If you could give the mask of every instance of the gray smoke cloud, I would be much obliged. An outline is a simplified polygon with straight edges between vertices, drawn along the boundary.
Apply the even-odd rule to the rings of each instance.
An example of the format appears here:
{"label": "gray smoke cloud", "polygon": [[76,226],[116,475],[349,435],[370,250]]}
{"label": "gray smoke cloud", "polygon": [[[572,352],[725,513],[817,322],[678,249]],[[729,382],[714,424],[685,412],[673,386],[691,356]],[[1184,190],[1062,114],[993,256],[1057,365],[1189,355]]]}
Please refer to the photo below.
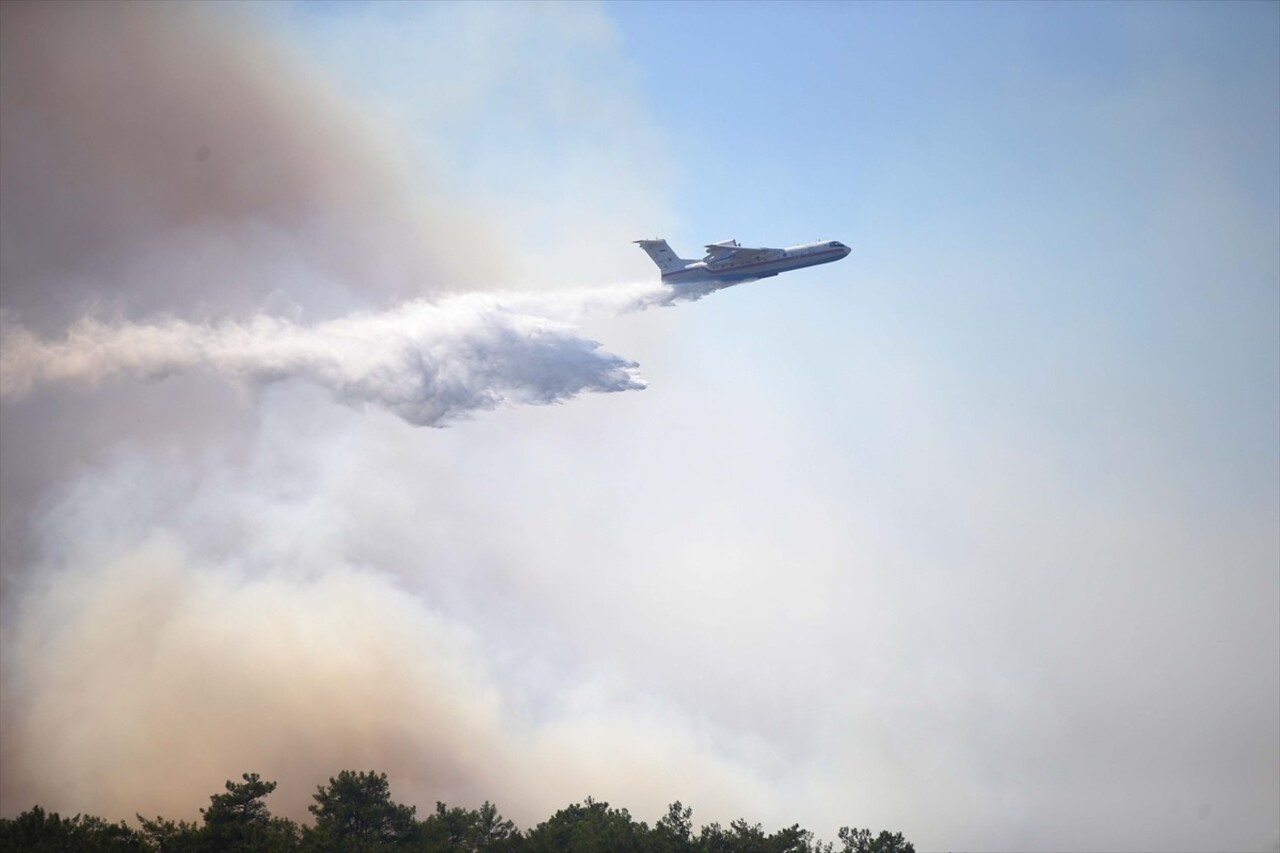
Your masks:
{"label": "gray smoke cloud", "polygon": [[672,302],[672,293],[655,284],[528,298],[512,294],[411,300],[395,308],[369,312],[366,302],[487,285],[502,265],[504,241],[480,227],[463,201],[433,193],[392,127],[335,92],[318,74],[235,9],[67,3],[46,7],[6,4],[0,73],[3,222],[0,231],[0,396],[12,400],[45,383],[98,382],[118,374],[151,378],[201,369],[252,384],[297,376],[322,385],[346,403],[381,405],[417,425],[439,425],[458,415],[508,404],[557,402],[584,392],[644,388],[634,363],[607,352],[569,327],[582,319]]}
{"label": "gray smoke cloud", "polygon": [[374,300],[398,300],[492,281],[502,262],[502,245],[460,198],[445,198],[432,188],[432,175],[415,165],[400,134],[377,114],[340,95],[299,56],[258,26],[251,8],[75,2],[54,4],[3,4],[0,63],[0,186],[5,200],[0,223],[0,298],[9,317],[42,334],[57,334],[89,308],[135,317],[157,312],[204,318],[272,309],[330,318]]}
{"label": "gray smoke cloud", "polygon": [[[636,366],[577,331],[580,324],[674,302],[671,290],[647,283],[543,294],[472,292],[502,283],[510,249],[465,199],[446,195],[383,115],[342,95],[300,57],[273,39],[253,8],[231,4],[0,3],[0,814],[33,806],[126,819],[138,812],[188,818],[227,779],[253,769],[281,783],[271,809],[303,819],[312,787],[345,766],[389,771],[397,799],[415,804],[496,802],[525,825],[588,793],[657,815],[669,797],[696,800],[704,818],[727,820],[771,799],[750,754],[658,702],[640,702],[602,676],[559,667],[489,624],[448,609],[442,578],[462,576],[532,510],[494,514],[501,488],[460,516],[478,465],[449,444],[461,430],[422,436],[390,418],[356,417],[315,397],[309,382],[348,404],[383,408],[414,424],[436,425],[496,406],[558,402],[584,392],[643,388]],[[581,39],[599,42],[594,11],[553,7],[520,25],[547,30],[563,59]],[[482,28],[508,17],[487,6],[451,8]],[[608,163],[624,153],[625,141],[598,134]],[[521,69],[520,42],[503,52],[503,75]],[[518,579],[528,562],[514,557],[493,566]]]}
{"label": "gray smoke cloud", "polygon": [[[380,562],[358,556],[371,532],[351,515],[388,488],[383,470],[360,479],[362,467],[324,449],[337,443],[364,461],[359,434],[378,422],[324,407],[304,430],[288,409],[271,408],[246,465],[227,469],[222,455],[173,467],[147,454],[121,452],[59,492],[42,518],[40,555],[19,609],[3,628],[4,809],[7,814],[31,805],[129,818],[136,811],[188,817],[226,779],[252,768],[282,783],[270,806],[302,820],[314,786],[342,767],[373,766],[391,774],[396,799],[428,808],[437,798],[457,803],[494,800],[525,825],[594,790],[657,809],[678,767],[681,796],[696,796],[703,809],[764,796],[748,769],[718,756],[684,720],[660,708],[626,707],[590,678],[559,684],[546,711],[529,714],[523,689],[501,679],[482,631],[440,608]],[[408,539],[425,552],[401,570],[427,574],[440,570],[441,559],[402,523]]]}
{"label": "gray smoke cloud", "polygon": [[110,324],[86,317],[76,322],[62,341],[43,341],[21,327],[7,329],[0,344],[0,397],[21,397],[35,385],[54,383],[96,383],[118,374],[150,378],[202,369],[254,384],[300,377],[324,387],[345,403],[379,405],[417,426],[437,426],[462,415],[507,404],[546,404],[562,401],[585,391],[606,392],[643,389],[637,364],[601,350],[599,344],[575,334],[566,322],[593,315],[622,313],[674,302],[677,292],[661,284],[640,284],[593,291],[538,296],[472,294],[433,303],[416,301],[379,314],[363,313],[307,327],[276,317],[260,315],[243,322],[200,324],[180,321]]}

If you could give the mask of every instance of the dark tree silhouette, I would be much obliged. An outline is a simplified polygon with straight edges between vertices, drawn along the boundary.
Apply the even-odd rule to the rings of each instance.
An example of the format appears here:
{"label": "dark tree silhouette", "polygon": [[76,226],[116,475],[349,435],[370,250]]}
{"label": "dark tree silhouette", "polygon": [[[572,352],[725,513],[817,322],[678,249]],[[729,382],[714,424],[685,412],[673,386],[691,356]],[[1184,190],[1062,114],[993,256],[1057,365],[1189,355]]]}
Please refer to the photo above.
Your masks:
{"label": "dark tree silhouette", "polygon": [[458,851],[493,853],[518,850],[523,840],[513,822],[502,818],[492,804],[486,801],[478,811],[456,807],[451,808],[437,801],[436,811],[419,824],[415,849],[428,853],[452,853]]}
{"label": "dark tree silhouette", "polygon": [[657,822],[651,835],[650,846],[656,853],[688,853],[694,849],[693,840],[692,809],[684,806],[679,800],[668,807],[667,814]]}
{"label": "dark tree silhouette", "polygon": [[13,819],[0,820],[0,850],[4,853],[23,851],[34,853],[123,853],[148,853],[151,849],[142,835],[122,823],[112,824],[98,817],[77,815],[70,818],[63,818],[57,813],[47,813],[37,806]]}
{"label": "dark tree silhouette", "polygon": [[211,795],[209,807],[202,810],[205,825],[203,833],[207,848],[226,851],[258,851],[266,849],[270,825],[270,814],[263,799],[276,789],[276,783],[262,780],[258,774],[242,774],[243,783],[225,782],[226,793]]}
{"label": "dark tree silhouette", "polygon": [[437,803],[434,812],[419,822],[412,807],[393,802],[386,773],[343,771],[317,790],[309,810],[316,820],[311,827],[270,815],[264,800],[277,786],[254,773],[244,774],[241,782],[226,782],[224,792],[212,796],[199,824],[138,815],[139,831],[92,816],[59,817],[37,806],[13,819],[0,819],[0,853],[296,853],[616,853],[916,853],[903,834],[844,827],[839,830],[839,850],[796,825],[769,833],[759,825],[736,819],[726,828],[715,822],[695,833],[691,809],[676,801],[652,828],[633,819],[629,812],[592,799],[563,808],[524,835],[488,801],[476,811]]}
{"label": "dark tree silhouette", "polygon": [[838,836],[843,845],[840,853],[915,853],[914,846],[899,833],[880,832],[878,836],[872,837],[871,830],[842,827]]}
{"label": "dark tree silhouette", "polygon": [[415,808],[394,803],[391,798],[386,773],[342,771],[338,776],[330,779],[328,788],[318,787],[309,811],[315,816],[316,826],[308,835],[311,845],[317,850],[351,853],[406,847],[413,842],[415,834]]}
{"label": "dark tree silhouette", "polygon": [[642,842],[648,831],[646,825],[634,823],[626,809],[617,810],[610,808],[609,803],[593,801],[589,796],[583,804],[576,804],[560,810],[548,820],[529,832],[525,849],[534,853],[559,853],[564,850],[579,853],[609,853],[613,851],[642,849]]}

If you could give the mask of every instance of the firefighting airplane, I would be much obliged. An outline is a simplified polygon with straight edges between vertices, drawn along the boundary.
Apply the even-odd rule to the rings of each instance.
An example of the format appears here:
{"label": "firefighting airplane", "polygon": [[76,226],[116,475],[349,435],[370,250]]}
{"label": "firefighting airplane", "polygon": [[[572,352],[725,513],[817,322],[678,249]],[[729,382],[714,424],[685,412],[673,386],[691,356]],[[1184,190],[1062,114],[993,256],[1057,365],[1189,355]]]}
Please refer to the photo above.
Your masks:
{"label": "firefighting airplane", "polygon": [[785,248],[759,248],[743,247],[734,239],[706,245],[707,254],[701,261],[678,258],[664,239],[634,240],[650,257],[660,269],[663,282],[674,286],[691,285],[716,289],[747,281],[774,276],[782,272],[842,260],[852,249],[838,241],[820,242]]}

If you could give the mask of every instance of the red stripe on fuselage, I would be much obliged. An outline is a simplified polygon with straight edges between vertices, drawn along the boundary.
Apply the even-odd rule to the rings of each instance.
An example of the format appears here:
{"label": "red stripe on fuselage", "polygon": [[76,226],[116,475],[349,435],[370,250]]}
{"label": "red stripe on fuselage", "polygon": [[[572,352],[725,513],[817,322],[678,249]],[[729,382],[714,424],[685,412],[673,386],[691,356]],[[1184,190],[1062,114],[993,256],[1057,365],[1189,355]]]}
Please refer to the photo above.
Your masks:
{"label": "red stripe on fuselage", "polygon": [[716,270],[705,267],[697,268],[687,268],[662,274],[662,279],[686,273],[696,273],[709,276],[730,275],[735,275],[742,271],[752,268],[793,261],[805,260],[833,253],[838,254],[845,250],[838,248],[830,248],[823,251],[801,257],[781,258],[747,264],[730,269]]}

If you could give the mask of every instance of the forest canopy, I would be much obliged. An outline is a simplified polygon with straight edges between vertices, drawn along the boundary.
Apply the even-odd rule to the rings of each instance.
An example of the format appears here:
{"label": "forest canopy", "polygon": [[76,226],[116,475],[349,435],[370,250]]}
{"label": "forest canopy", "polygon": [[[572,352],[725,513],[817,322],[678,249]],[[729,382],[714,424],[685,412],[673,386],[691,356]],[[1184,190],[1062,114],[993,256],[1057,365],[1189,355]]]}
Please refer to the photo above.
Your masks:
{"label": "forest canopy", "polygon": [[822,842],[797,825],[767,833],[760,825],[737,819],[725,827],[715,822],[694,831],[691,809],[676,801],[653,826],[634,820],[628,811],[590,798],[562,809],[528,831],[521,831],[488,801],[475,810],[437,803],[433,813],[420,819],[414,807],[393,802],[386,773],[343,771],[311,795],[313,823],[303,824],[271,814],[265,801],[277,786],[254,773],[243,774],[241,782],[226,781],[224,792],[212,795],[198,822],[137,816],[137,827],[80,814],[67,819],[36,806],[14,818],[0,818],[0,852],[61,853],[203,853],[217,851],[253,853],[373,853],[380,850],[425,853],[610,853],[629,850],[639,853],[914,853],[914,846],[899,833],[842,827],[837,842]]}

